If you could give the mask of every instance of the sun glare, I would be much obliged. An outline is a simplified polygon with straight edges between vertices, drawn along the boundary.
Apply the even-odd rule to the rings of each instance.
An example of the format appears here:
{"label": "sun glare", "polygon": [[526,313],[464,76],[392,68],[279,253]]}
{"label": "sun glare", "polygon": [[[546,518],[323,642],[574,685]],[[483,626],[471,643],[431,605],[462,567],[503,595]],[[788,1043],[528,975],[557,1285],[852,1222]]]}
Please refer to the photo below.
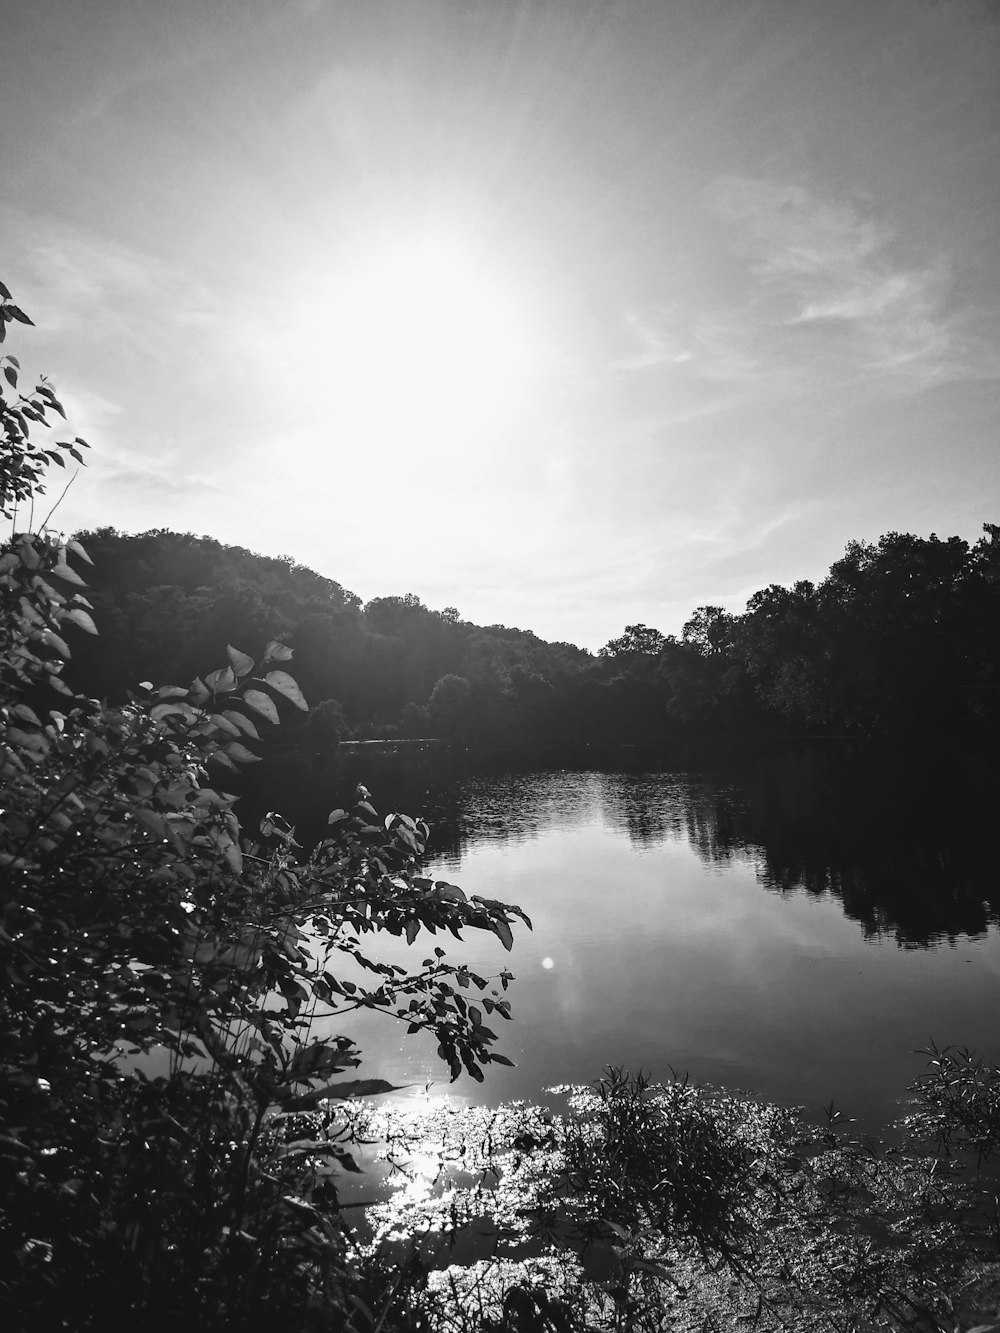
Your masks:
{"label": "sun glare", "polygon": [[405,437],[409,447],[434,448],[494,427],[511,407],[516,406],[531,367],[529,317],[506,286],[458,245],[423,240],[371,255],[331,281],[303,331],[319,366],[329,407],[353,436],[368,444],[391,447]]}

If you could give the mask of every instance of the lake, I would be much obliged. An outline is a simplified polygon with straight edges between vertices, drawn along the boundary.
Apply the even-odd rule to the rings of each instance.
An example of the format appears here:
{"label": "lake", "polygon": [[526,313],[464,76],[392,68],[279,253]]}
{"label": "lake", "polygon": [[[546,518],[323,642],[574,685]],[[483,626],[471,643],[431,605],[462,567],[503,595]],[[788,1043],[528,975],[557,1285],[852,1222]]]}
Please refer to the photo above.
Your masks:
{"label": "lake", "polygon": [[460,884],[467,893],[518,903],[533,920],[533,932],[517,926],[511,955],[491,936],[468,935],[465,942],[421,935],[411,948],[391,938],[378,955],[414,966],[440,942],[452,962],[467,961],[477,972],[512,970],[512,1023],[502,1025],[499,1048],[517,1068],[492,1067],[483,1086],[465,1077],[452,1086],[428,1039],[409,1037],[379,1014],[347,1027],[368,1055],[361,1073],[475,1103],[539,1098],[554,1083],[591,1081],[608,1063],[667,1077],[669,1070],[818,1113],[833,1099],[846,1116],[873,1130],[898,1113],[898,1100],[926,1063],[915,1051],[934,1043],[968,1045],[989,1059],[1000,1060],[1000,895],[995,854],[995,785],[984,769],[948,759],[904,762],[816,747],[718,767],[674,769],[663,758],[568,768],[484,767],[458,759],[352,756],[344,780],[365,779],[379,807],[429,815],[437,846],[428,874]]}

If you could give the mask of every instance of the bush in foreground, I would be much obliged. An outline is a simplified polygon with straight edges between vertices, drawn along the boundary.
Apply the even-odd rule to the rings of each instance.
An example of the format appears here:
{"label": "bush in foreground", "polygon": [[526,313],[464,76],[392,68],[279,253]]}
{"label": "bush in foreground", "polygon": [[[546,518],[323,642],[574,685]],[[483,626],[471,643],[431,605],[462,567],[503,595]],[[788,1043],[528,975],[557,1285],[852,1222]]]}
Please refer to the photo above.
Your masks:
{"label": "bush in foreground", "polygon": [[[384,1079],[339,1078],[360,1064],[362,1055],[338,1026],[359,1008],[384,1012],[414,1033],[430,1033],[453,1078],[503,1061],[483,1012],[509,1020],[508,973],[488,979],[447,961],[442,947],[413,969],[381,962],[370,947],[374,936],[490,930],[510,949],[516,910],[417,874],[429,829],[408,815],[379,816],[364,788],[330,816],[329,835],[306,861],[281,816],[267,816],[256,841],[245,840],[230,796],[216,782],[257,759],[253,747],[288,708],[306,709],[305,699],[284,667],[292,653],[272,640],[259,662],[230,646],[225,663],[185,686],[138,685],[121,707],[75,695],[61,679],[72,633],[97,633],[85,591],[86,549],[48,529],[17,530],[18,513],[33,513],[50,466],[83,461],[84,441],[37,442],[63,408],[44,379],[27,397],[18,391],[20,363],[4,355],[0,426],[0,513],[13,528],[0,553],[0,870],[0,1299],[7,1328],[100,1328],[134,1321],[146,1327],[323,1328],[348,1320],[366,1327],[354,1294],[360,1280],[338,1204],[337,1171],[356,1170],[348,1129],[328,1115],[321,1133],[309,1138],[310,1111],[390,1089]],[[31,323],[0,285],[0,324]],[[482,994],[478,1007],[462,991]]]}
{"label": "bush in foreground", "polygon": [[[840,1131],[835,1111],[821,1130],[792,1111],[673,1078],[662,1086],[613,1068],[591,1087],[553,1089],[567,1104],[561,1114],[520,1103],[495,1109],[438,1107],[419,1118],[358,1106],[356,1130],[379,1139],[396,1170],[394,1195],[371,1211],[375,1229],[366,1252],[418,1275],[403,1325],[466,1333],[474,1329],[524,1331],[615,1330],[837,1330],[841,1333],[912,1330],[934,1333],[991,1333],[1000,1327],[1000,1247],[995,1177],[981,1174],[983,1131],[994,1123],[1000,1101],[1000,1071],[955,1050],[931,1051],[928,1073],[913,1085],[914,1108],[891,1146],[852,1139]],[[965,1109],[956,1119],[954,1099]]]}

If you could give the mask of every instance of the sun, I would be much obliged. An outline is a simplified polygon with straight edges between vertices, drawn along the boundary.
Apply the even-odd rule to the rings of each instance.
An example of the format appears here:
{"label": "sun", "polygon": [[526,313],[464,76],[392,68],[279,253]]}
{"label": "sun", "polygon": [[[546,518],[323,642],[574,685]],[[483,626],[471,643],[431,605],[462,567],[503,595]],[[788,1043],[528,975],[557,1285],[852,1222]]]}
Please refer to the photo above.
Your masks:
{"label": "sun", "polygon": [[470,376],[477,381],[507,369],[518,360],[518,320],[508,298],[457,248],[424,243],[378,259],[344,284],[339,312],[333,312],[342,340],[341,353],[350,366],[366,363],[391,369],[396,385],[419,394],[439,391],[444,382],[453,388],[455,380]]}
{"label": "sun", "polygon": [[490,263],[452,239],[422,238],[375,249],[339,267],[304,320],[304,335],[338,424],[360,443],[385,447],[405,436],[410,446],[433,450],[490,431],[515,406],[527,387],[532,368],[530,303]]}

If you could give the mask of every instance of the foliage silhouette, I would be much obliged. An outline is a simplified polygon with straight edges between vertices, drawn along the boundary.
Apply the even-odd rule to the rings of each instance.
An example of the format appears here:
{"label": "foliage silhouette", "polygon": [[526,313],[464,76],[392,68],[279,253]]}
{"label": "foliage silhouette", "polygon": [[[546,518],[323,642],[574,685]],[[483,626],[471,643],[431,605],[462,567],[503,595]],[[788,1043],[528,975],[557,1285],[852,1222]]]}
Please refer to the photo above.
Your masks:
{"label": "foliage silhouette", "polygon": [[[362,1058],[349,1035],[311,1036],[320,1015],[326,1031],[360,1009],[378,1011],[433,1037],[453,1079],[500,1060],[482,1009],[509,1020],[508,972],[492,980],[449,962],[440,945],[416,968],[380,962],[369,946],[374,936],[491,930],[509,950],[518,911],[417,874],[430,830],[408,815],[379,816],[365,787],[330,817],[328,835],[305,860],[286,821],[269,814],[255,842],[243,838],[232,797],[209,782],[253,764],[260,733],[307,704],[285,667],[292,650],[271,639],[256,659],[227,644],[224,664],[184,686],[138,686],[114,705],[76,694],[62,679],[71,633],[97,633],[80,568],[91,560],[81,542],[16,527],[0,553],[0,796],[4,810],[0,854],[5,890],[0,927],[0,1240],[0,1299],[10,1327],[61,1327],[66,1310],[79,1330],[138,1320],[148,1327],[317,1327],[354,1316],[358,1282],[331,1168],[357,1170],[345,1131],[328,1117],[320,1136],[312,1139],[308,1117],[317,1107],[391,1089],[379,1078],[343,1078]],[[11,518],[43,491],[46,467],[80,455],[81,440],[42,449],[31,437],[61,406],[43,381],[29,398],[4,396],[0,419],[0,512]],[[18,363],[4,357],[5,382],[16,391]],[[3,318],[25,321],[4,290]],[[51,710],[51,688],[60,694],[64,711]],[[462,994],[484,992],[480,1009]]]}
{"label": "foliage silhouette", "polygon": [[520,1103],[498,1108],[436,1107],[417,1119],[358,1105],[358,1133],[379,1137],[396,1172],[396,1195],[374,1209],[373,1251],[409,1236],[411,1265],[433,1271],[406,1296],[425,1326],[461,1333],[477,1329],[622,1330],[758,1330],[837,1333],[920,1330],[924,1333],[987,1333],[995,1327],[999,1273],[994,1183],[925,1148],[928,1137],[960,1147],[952,1098],[968,1107],[969,1146],[995,1112],[998,1071],[961,1053],[933,1051],[930,1071],[912,1087],[917,1107],[892,1147],[853,1139],[832,1104],[825,1125],[810,1125],[795,1112],[689,1083],[675,1074],[664,1084],[612,1067],[592,1086],[548,1090],[566,1104],[560,1112]]}
{"label": "foliage silhouette", "polygon": [[[1000,724],[1000,545],[994,525],[988,525],[978,543],[888,533],[875,544],[852,542],[824,581],[761,589],[738,615],[710,605],[696,608],[678,638],[642,624],[630,625],[595,656],[569,644],[545,643],[530,632],[464,622],[453,609],[432,611],[414,595],[375,598],[366,605],[335,582],[283,558],[264,557],[202,537],[159,531],[129,536],[107,529],[77,535],[96,560],[91,594],[103,636],[82,643],[67,671],[77,690],[123,702],[131,682],[162,672],[183,680],[223,653],[226,642],[244,643],[256,651],[275,633],[295,648],[298,680],[311,705],[335,699],[344,711],[345,738],[441,737],[474,749],[571,750],[618,744],[675,746],[690,740],[813,734],[864,739],[948,736],[967,748],[995,734]],[[287,749],[310,749],[304,729],[290,728],[279,743]],[[459,702],[454,681],[467,681],[468,693]]]}

